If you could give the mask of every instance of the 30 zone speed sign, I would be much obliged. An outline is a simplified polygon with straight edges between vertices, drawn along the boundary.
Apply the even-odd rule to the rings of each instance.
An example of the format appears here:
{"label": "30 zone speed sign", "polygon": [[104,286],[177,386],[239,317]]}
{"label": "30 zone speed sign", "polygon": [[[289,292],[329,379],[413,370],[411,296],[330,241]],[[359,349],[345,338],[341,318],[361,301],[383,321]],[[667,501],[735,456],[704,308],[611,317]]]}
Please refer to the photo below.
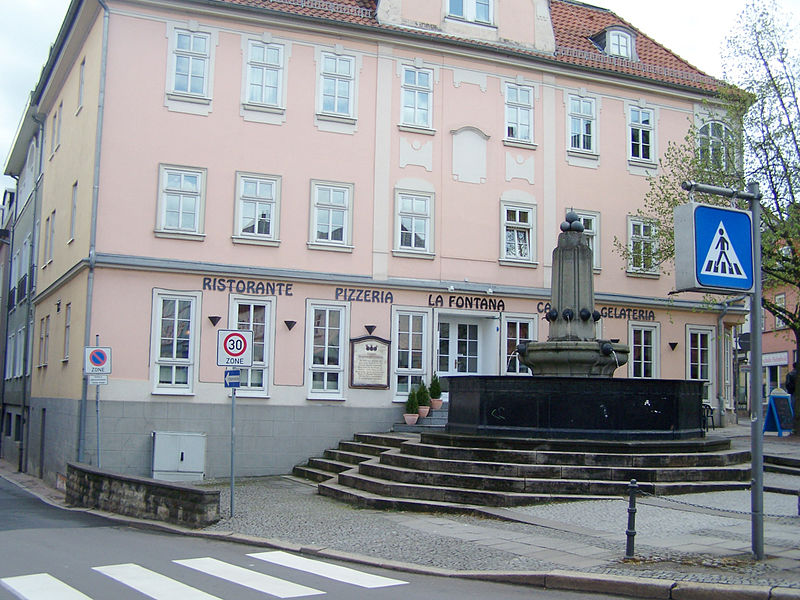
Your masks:
{"label": "30 zone speed sign", "polygon": [[252,367],[252,362],[253,330],[218,330],[218,337],[217,360],[217,366],[234,367]]}

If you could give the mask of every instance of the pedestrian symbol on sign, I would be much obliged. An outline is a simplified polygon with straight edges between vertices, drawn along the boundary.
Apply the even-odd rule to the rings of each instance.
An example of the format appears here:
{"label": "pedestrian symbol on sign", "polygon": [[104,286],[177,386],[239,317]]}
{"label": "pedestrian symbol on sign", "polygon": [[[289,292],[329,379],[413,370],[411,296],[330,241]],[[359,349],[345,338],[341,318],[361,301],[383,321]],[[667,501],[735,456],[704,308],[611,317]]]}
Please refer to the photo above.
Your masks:
{"label": "pedestrian symbol on sign", "polygon": [[737,256],[724,224],[721,220],[718,225],[716,235],[713,237],[700,273],[702,275],[718,275],[732,278],[747,279],[742,264]]}

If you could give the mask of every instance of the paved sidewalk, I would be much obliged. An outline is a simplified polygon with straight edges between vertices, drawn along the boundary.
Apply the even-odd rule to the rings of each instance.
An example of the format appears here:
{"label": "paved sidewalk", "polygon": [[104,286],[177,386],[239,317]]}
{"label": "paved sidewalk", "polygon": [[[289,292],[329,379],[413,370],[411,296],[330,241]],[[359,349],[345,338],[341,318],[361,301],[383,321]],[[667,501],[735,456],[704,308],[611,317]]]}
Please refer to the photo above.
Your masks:
{"label": "paved sidewalk", "polygon": [[[318,495],[314,484],[288,476],[238,479],[235,492],[235,518],[229,518],[228,481],[203,484],[220,490],[223,520],[199,534],[260,543],[296,551],[378,565],[450,576],[470,576],[630,595],[637,598],[800,598],[800,521],[797,495],[764,493],[765,561],[754,561],[751,551],[750,491],[737,491],[662,497],[640,497],[637,503],[635,559],[624,560],[628,501],[620,499],[558,503],[509,509],[485,509],[486,518],[359,509]],[[59,505],[64,494],[46,487],[38,478],[16,472],[0,460],[0,475]],[[764,453],[800,458],[800,438],[768,434],[764,439]],[[740,425],[716,430],[710,434],[731,437],[735,447],[750,447],[749,426]],[[800,489],[800,477],[765,473],[765,482],[789,489]]]}

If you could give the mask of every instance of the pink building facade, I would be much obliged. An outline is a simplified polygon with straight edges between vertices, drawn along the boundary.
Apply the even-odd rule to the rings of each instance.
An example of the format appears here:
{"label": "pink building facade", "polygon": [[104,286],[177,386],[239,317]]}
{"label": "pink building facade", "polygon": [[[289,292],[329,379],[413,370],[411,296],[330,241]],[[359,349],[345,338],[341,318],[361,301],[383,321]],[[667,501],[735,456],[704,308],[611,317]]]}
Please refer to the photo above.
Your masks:
{"label": "pink building facade", "polygon": [[[552,249],[567,210],[579,213],[593,245],[599,336],[631,345],[631,360],[615,376],[704,379],[708,402],[732,411],[731,327],[742,318],[738,309],[705,306],[691,293],[669,298],[675,281],[649,262],[653,225],[635,216],[669,141],[681,141],[690,125],[715,121],[704,103],[713,100],[714,82],[609,11],[563,0],[411,0],[154,2],[75,0],[34,94],[41,126],[33,137],[43,150],[32,355],[26,460],[29,468],[52,480],[75,458],[130,474],[151,475],[154,431],[205,434],[202,470],[206,477],[225,477],[229,466],[230,395],[217,362],[219,329],[253,329],[253,362],[237,394],[237,474],[279,474],[357,431],[386,431],[399,420],[409,387],[434,375],[497,374],[528,376],[511,353],[519,341],[546,338]],[[111,347],[113,368],[106,385],[87,385],[84,346]],[[613,248],[616,240],[635,250],[629,263]]]}

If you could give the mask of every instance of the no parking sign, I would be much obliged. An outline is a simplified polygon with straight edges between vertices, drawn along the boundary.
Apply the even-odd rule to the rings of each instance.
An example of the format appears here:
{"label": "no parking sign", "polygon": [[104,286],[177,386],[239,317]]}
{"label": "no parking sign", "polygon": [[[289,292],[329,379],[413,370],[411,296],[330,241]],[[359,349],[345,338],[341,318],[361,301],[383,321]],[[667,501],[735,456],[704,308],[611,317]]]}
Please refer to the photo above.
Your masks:
{"label": "no parking sign", "polygon": [[112,370],[111,353],[111,347],[85,347],[84,374],[111,374]]}

